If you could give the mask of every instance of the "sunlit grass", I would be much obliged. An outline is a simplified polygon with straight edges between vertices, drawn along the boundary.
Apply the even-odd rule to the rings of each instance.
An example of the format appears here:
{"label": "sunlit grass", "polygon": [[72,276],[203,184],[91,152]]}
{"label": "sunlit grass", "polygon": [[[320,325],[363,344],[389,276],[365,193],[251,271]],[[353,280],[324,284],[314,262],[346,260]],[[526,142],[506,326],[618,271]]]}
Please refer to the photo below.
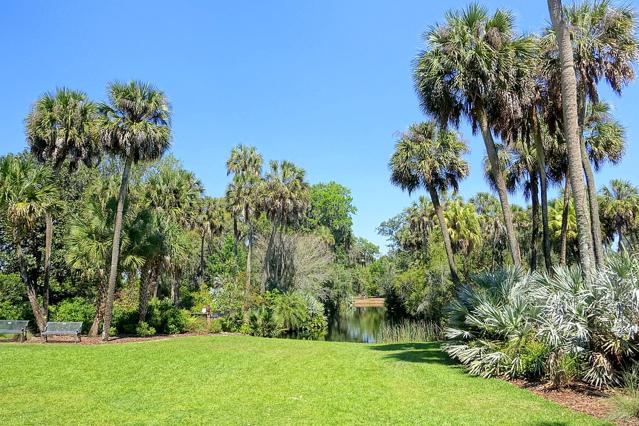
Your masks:
{"label": "sunlit grass", "polygon": [[601,424],[595,419],[573,412],[505,382],[470,377],[448,360],[435,343],[371,345],[348,343],[286,340],[235,336],[178,338],[138,343],[84,346],[71,344],[0,344],[0,360],[3,372],[0,381],[0,424],[146,424],[150,423],[177,424],[421,424],[444,425],[475,424],[549,424],[576,425]]}

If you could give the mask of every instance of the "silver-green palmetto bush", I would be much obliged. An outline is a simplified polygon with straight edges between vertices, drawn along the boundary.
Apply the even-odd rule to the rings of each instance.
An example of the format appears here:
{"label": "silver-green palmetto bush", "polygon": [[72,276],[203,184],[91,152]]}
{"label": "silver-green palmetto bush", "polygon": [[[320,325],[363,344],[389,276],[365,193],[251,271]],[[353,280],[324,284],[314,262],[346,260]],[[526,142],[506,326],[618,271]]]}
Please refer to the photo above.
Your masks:
{"label": "silver-green palmetto bush", "polygon": [[535,273],[529,274],[518,268],[509,268],[481,274],[474,279],[472,284],[462,287],[457,298],[450,306],[448,326],[445,331],[448,342],[445,347],[448,354],[466,366],[471,374],[488,376],[522,377],[551,380],[556,387],[567,381],[581,379],[597,387],[620,385],[620,371],[639,357],[639,258],[625,253],[610,255],[605,266],[597,274],[593,284],[586,284],[578,268],[557,268],[552,275]]}

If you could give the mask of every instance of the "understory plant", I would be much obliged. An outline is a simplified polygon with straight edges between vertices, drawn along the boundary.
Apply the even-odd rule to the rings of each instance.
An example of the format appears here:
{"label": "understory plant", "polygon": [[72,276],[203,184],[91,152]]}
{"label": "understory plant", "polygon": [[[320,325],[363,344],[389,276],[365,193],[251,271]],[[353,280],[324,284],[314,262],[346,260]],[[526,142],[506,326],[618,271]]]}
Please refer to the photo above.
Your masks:
{"label": "understory plant", "polygon": [[557,267],[552,274],[526,273],[520,268],[512,267],[477,275],[471,284],[463,286],[449,309],[445,351],[466,366],[471,374],[485,376],[523,377],[535,380],[548,380],[556,387],[575,380],[583,380],[597,388],[622,385],[621,372],[635,361],[639,353],[639,258],[625,253],[609,255],[605,266],[598,271],[591,285],[582,278],[582,272],[576,267]]}

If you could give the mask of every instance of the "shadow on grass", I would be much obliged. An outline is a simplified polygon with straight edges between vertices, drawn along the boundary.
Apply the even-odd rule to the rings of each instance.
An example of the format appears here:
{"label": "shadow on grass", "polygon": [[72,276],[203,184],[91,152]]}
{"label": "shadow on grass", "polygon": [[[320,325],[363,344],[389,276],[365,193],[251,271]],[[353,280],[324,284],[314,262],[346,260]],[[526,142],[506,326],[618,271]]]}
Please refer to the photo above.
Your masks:
{"label": "shadow on grass", "polygon": [[440,344],[435,342],[427,343],[399,343],[387,344],[371,345],[370,349],[378,351],[388,352],[385,358],[408,362],[425,363],[448,365],[455,365],[456,363],[448,357],[448,355],[441,351]]}

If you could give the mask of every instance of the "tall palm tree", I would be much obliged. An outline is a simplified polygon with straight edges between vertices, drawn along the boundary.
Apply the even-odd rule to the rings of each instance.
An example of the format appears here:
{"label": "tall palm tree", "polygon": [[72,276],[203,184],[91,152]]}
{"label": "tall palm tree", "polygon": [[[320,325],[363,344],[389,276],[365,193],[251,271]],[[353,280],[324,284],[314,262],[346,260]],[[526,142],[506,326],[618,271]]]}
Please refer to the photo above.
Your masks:
{"label": "tall palm tree", "polygon": [[577,99],[578,94],[574,59],[570,33],[563,12],[561,0],[548,0],[548,7],[558,48],[561,74],[561,93],[563,117],[563,135],[567,148],[569,173],[577,223],[580,261],[583,270],[587,281],[591,281],[595,262],[589,211],[587,206],[586,193],[581,156]]}
{"label": "tall palm tree", "polygon": [[528,91],[521,89],[521,77],[533,56],[535,45],[533,38],[516,36],[514,32],[514,17],[509,11],[498,10],[491,16],[484,7],[473,3],[464,10],[447,12],[445,25],[436,25],[427,31],[425,37],[427,48],[417,57],[414,67],[415,86],[424,110],[436,117],[443,123],[450,123],[457,126],[462,115],[470,120],[473,131],[480,130],[482,135],[498,191],[507,232],[510,249],[514,264],[520,264],[520,253],[509,204],[507,190],[494,142],[493,131],[501,129],[503,123],[512,121],[513,117],[523,116]]}
{"label": "tall palm tree", "polygon": [[466,145],[455,132],[438,129],[434,122],[424,122],[411,125],[407,132],[402,134],[397,143],[389,164],[391,171],[391,182],[410,193],[423,186],[429,194],[439,221],[452,279],[455,284],[459,284],[459,277],[456,266],[450,237],[443,209],[438,194],[451,188],[456,192],[460,181],[468,175],[469,169],[468,164],[460,157],[468,151]]}
{"label": "tall palm tree", "polygon": [[200,202],[199,212],[198,210],[197,228],[200,234],[200,262],[198,274],[201,280],[204,276],[204,249],[206,241],[211,239],[214,236],[221,235],[224,229],[224,219],[223,200],[209,197],[203,197]]}
{"label": "tall palm tree", "polygon": [[257,201],[256,198],[261,179],[263,158],[256,148],[251,146],[238,145],[232,149],[230,156],[226,163],[227,167],[227,175],[233,175],[233,181],[231,189],[236,195],[233,199],[237,200],[233,210],[235,213],[240,207],[243,219],[247,227],[247,256],[246,271],[247,289],[251,286],[251,261],[253,241],[253,217],[256,212]]}
{"label": "tall palm tree", "polygon": [[272,224],[272,228],[265,255],[264,270],[266,279],[262,280],[261,292],[264,293],[267,280],[278,286],[282,278],[283,268],[281,253],[276,252],[276,243],[280,248],[283,244],[283,235],[285,227],[299,222],[310,207],[309,194],[309,185],[305,180],[305,171],[289,161],[271,161],[264,182],[260,187],[260,209],[265,212]]}
{"label": "tall palm tree", "polygon": [[615,179],[610,182],[609,187],[603,187],[601,191],[599,202],[601,206],[602,218],[608,232],[606,233],[609,240],[612,240],[616,233],[618,241],[618,250],[622,250],[624,236],[631,232],[636,230],[639,225],[639,189],[628,181]]}
{"label": "tall palm tree", "polygon": [[161,157],[170,145],[170,108],[164,93],[145,83],[135,81],[128,83],[111,83],[108,87],[109,104],[100,105],[102,116],[100,127],[100,135],[108,152],[123,160],[124,164],[116,211],[106,306],[102,336],[103,340],[108,340],[116,281],[117,277],[123,214],[131,166],[141,161],[155,160]]}
{"label": "tall palm tree", "polygon": [[462,254],[462,263],[465,276],[470,275],[470,264],[469,257],[471,253],[482,241],[481,226],[474,205],[470,203],[464,203],[460,197],[456,197],[447,204],[445,215],[446,222],[452,244],[456,251]]}
{"label": "tall palm tree", "polygon": [[57,187],[53,186],[51,168],[37,164],[28,158],[9,155],[0,159],[0,214],[4,217],[10,231],[21,278],[26,287],[28,298],[39,330],[43,332],[46,321],[43,308],[39,304],[37,292],[37,275],[29,271],[23,245],[28,233],[34,229],[39,221],[43,219],[58,197]]}
{"label": "tall palm tree", "polygon": [[[79,162],[91,166],[97,163],[101,155],[101,151],[96,131],[97,107],[83,92],[62,88],[53,93],[48,93],[40,97],[34,104],[25,121],[26,137],[32,153],[39,161],[52,164],[53,168],[57,172],[64,162],[68,162],[71,170],[75,170]],[[48,317],[50,261],[53,241],[53,228],[54,222],[51,212],[47,211],[45,215],[45,244],[43,280],[44,292],[43,300],[45,321]]]}
{"label": "tall palm tree", "polygon": [[[625,86],[635,78],[633,63],[639,55],[639,42],[635,34],[636,17],[632,7],[625,5],[614,6],[610,0],[596,0],[575,3],[563,9],[558,9],[557,14],[562,17],[570,29],[570,38],[576,77],[577,97],[578,131],[580,138],[580,149],[583,169],[585,174],[595,259],[598,266],[603,265],[603,252],[601,238],[600,218],[598,213],[597,192],[594,175],[590,162],[584,133],[586,125],[588,101],[595,104],[599,102],[598,83],[602,80],[606,81],[615,93],[620,94]],[[556,27],[553,33],[558,34]]]}

